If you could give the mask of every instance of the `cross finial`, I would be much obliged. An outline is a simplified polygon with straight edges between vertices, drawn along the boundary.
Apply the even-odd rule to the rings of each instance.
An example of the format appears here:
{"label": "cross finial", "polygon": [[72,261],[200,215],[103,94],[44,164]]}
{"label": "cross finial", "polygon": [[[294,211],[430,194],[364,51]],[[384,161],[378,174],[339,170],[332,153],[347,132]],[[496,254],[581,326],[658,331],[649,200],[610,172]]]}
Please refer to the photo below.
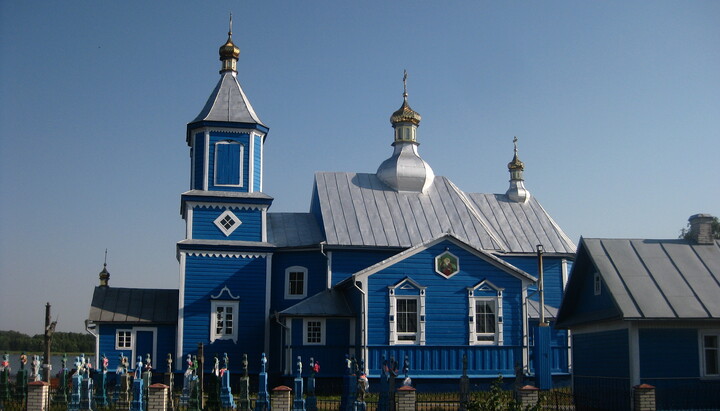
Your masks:
{"label": "cross finial", "polygon": [[404,91],[403,96],[406,100],[408,96],[407,89],[407,79],[408,75],[407,74],[407,70],[404,70],[403,81],[403,82]]}
{"label": "cross finial", "polygon": [[230,12],[229,21],[229,30],[228,35],[231,36],[232,34],[232,12]]}
{"label": "cross finial", "polygon": [[105,251],[104,264],[104,268],[107,264],[107,247]]}
{"label": "cross finial", "polygon": [[518,149],[517,147],[517,143],[518,139],[515,135],[513,140],[514,146],[514,153],[517,154]]}

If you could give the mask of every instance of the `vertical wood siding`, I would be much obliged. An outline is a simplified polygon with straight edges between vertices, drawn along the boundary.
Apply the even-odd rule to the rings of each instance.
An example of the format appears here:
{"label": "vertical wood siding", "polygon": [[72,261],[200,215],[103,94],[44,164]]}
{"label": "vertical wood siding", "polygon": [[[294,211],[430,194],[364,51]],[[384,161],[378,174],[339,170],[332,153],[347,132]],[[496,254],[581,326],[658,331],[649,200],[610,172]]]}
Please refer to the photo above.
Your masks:
{"label": "vertical wood siding", "polygon": [[192,230],[193,239],[227,240],[244,241],[262,241],[262,211],[259,209],[245,209],[231,208],[231,211],[241,220],[241,224],[230,236],[226,236],[215,224],[214,222],[227,208],[211,208],[197,206],[193,208],[193,223]]}
{"label": "vertical wood siding", "polygon": [[[196,256],[189,255],[186,259],[184,301],[183,355],[197,352],[197,343],[204,342],[206,363],[212,368],[212,359],[215,352],[221,357],[226,351],[233,362],[240,362],[243,353],[247,353],[250,358],[259,358],[264,346],[265,304],[265,291],[266,261],[265,257],[251,258]],[[236,325],[238,329],[237,345],[231,340],[217,340],[209,345],[210,323],[211,295],[217,295],[226,285],[234,296],[239,296],[239,311],[236,315]],[[255,362],[251,362],[252,370],[257,369]]]}

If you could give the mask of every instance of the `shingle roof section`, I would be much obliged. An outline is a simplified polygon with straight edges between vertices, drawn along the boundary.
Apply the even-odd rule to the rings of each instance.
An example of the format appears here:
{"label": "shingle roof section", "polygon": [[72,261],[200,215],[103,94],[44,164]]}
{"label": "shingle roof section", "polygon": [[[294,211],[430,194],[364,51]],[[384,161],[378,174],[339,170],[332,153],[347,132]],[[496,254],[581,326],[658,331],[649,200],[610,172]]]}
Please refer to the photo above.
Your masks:
{"label": "shingle roof section", "polygon": [[164,289],[148,289],[105,287],[95,287],[88,319],[96,323],[105,322],[140,323],[176,324],[178,316],[178,290]]}
{"label": "shingle roof section", "polygon": [[409,247],[423,243],[445,233],[451,233],[461,240],[479,249],[521,253],[535,253],[536,245],[542,243],[548,253],[574,253],[576,248],[535,199],[524,204],[508,202],[505,195],[493,194],[466,194],[445,177],[437,176],[425,193],[411,193],[397,192],[384,185],[375,174],[335,172],[318,172],[315,177],[318,201],[326,240],[329,245],[391,247]]}
{"label": "shingle roof section", "polygon": [[260,120],[250,103],[236,78],[235,73],[231,72],[225,72],[208,99],[203,109],[191,123],[203,121],[234,122],[256,124],[265,126]]}
{"label": "shingle roof section", "polygon": [[290,247],[316,245],[324,240],[319,226],[314,216],[310,213],[268,213],[267,217],[268,237],[268,242],[278,247]]}
{"label": "shingle roof section", "polygon": [[720,244],[706,245],[696,245],[684,240],[612,239],[583,239],[582,243],[625,319],[685,319],[720,318]]}

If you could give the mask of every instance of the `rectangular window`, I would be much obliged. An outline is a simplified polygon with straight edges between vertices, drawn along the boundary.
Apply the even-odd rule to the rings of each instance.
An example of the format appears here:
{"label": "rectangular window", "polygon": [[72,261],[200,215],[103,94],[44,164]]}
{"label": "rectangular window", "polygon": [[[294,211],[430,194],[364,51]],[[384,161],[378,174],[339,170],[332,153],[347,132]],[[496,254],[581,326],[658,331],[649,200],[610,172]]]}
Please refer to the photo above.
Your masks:
{"label": "rectangular window", "polygon": [[416,298],[397,298],[396,304],[397,328],[397,337],[399,341],[415,341],[417,337],[418,325],[418,302]]}
{"label": "rectangular window", "polygon": [[217,300],[211,302],[211,322],[210,326],[211,338],[211,342],[217,339],[229,339],[236,340],[238,335],[237,322],[238,303],[234,301],[225,301]]}
{"label": "rectangular window", "polygon": [[129,330],[118,330],[116,333],[116,349],[132,349],[132,332]]}
{"label": "rectangular window", "polygon": [[304,285],[304,272],[298,271],[294,271],[289,273],[289,294],[295,296],[303,294]]}
{"label": "rectangular window", "polygon": [[481,342],[494,342],[496,331],[496,318],[495,301],[491,300],[476,300],[475,309],[475,331],[476,341]]}
{"label": "rectangular window", "polygon": [[702,360],[703,376],[708,377],[720,377],[720,347],[719,343],[720,337],[720,332],[704,333],[701,335],[702,353]]}
{"label": "rectangular window", "polygon": [[303,340],[305,345],[325,345],[325,319],[304,319],[304,336]]}
{"label": "rectangular window", "polygon": [[299,266],[293,266],[285,269],[285,299],[301,299],[306,297],[307,293],[307,268]]}

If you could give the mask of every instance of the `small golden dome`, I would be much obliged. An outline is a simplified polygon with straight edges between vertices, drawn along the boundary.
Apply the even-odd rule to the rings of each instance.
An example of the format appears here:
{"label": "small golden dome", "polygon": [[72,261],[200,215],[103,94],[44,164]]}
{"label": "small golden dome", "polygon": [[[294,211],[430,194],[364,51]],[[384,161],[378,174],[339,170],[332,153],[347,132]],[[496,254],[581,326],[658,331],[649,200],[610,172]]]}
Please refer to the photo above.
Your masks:
{"label": "small golden dome", "polygon": [[231,37],[231,32],[229,32],[227,42],[219,48],[220,60],[223,60],[232,58],[237,60],[239,57],[240,51],[238,47],[233,44]]}
{"label": "small golden dome", "polygon": [[405,95],[404,101],[401,107],[390,116],[390,122],[394,125],[398,123],[407,122],[411,123],[417,126],[421,120],[420,114],[415,111],[411,109],[407,101],[407,95]]}
{"label": "small golden dome", "polygon": [[513,141],[514,145],[514,155],[512,160],[509,164],[508,162],[508,167],[509,171],[518,170],[524,170],[524,164],[523,162],[519,160],[518,156],[517,141],[518,141],[517,137],[514,137]]}

